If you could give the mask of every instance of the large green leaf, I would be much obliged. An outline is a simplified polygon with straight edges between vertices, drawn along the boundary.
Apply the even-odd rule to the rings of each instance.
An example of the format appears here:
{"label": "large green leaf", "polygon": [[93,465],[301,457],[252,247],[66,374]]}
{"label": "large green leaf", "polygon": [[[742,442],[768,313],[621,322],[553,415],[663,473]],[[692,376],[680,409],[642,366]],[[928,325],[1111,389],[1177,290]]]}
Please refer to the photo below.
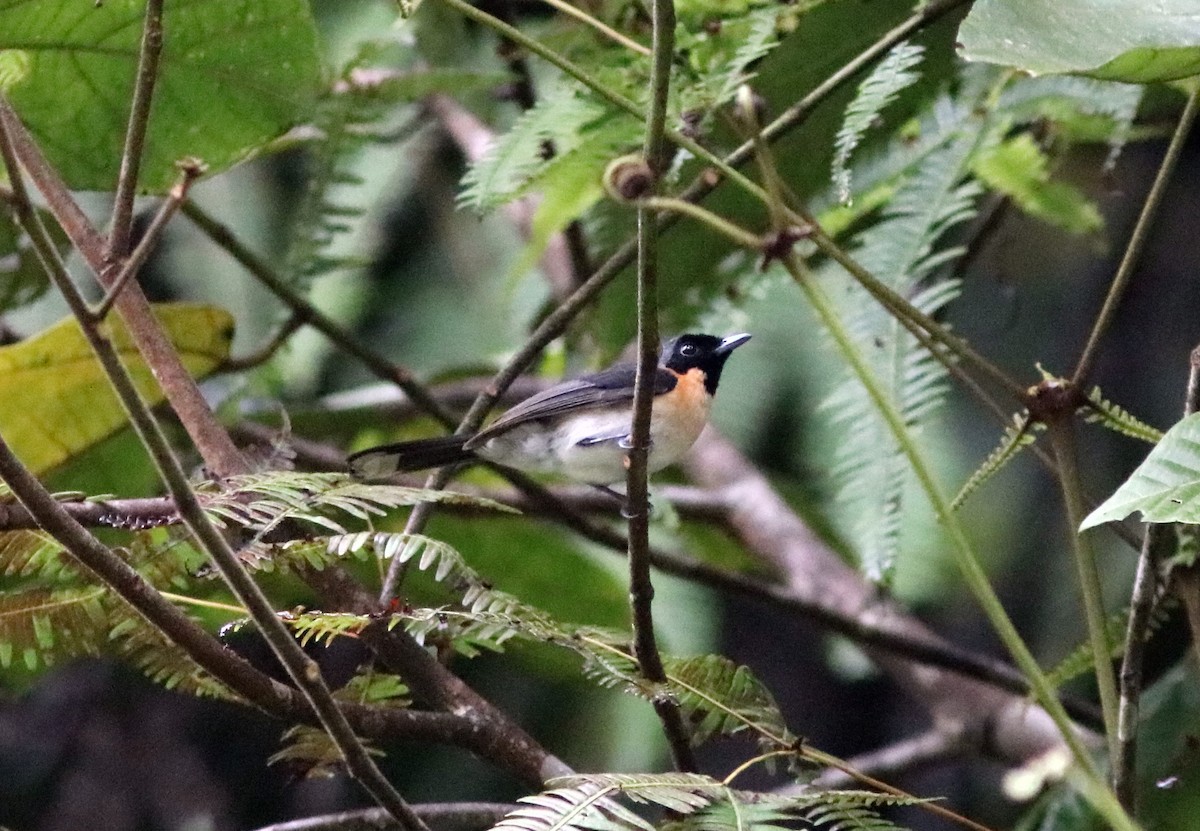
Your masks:
{"label": "large green leaf", "polygon": [[[0,434],[32,470],[40,473],[61,463],[124,427],[127,418],[76,322],[69,318],[20,343],[0,348]],[[164,304],[155,310],[188,370],[196,376],[208,374],[227,357],[233,330],[233,317],[219,308],[196,304]],[[162,400],[162,394],[123,326],[114,324],[109,335],[130,370],[142,395],[154,404]]]}
{"label": "large green leaf", "polygon": [[1103,0],[978,0],[961,26],[959,36],[965,58],[1015,66],[1035,74],[1070,73],[1090,75],[1097,78],[1138,83],[1176,79],[1200,73],[1200,6],[1193,0]]}
{"label": "large green leaf", "polygon": [[[307,2],[298,0],[166,0],[160,74],[154,95],[141,177],[142,190],[163,192],[175,178],[174,162],[185,156],[200,157],[215,171],[233,165],[304,118],[314,99],[321,75],[316,32]],[[0,0],[0,86],[72,188],[104,190],[114,188],[133,88],[145,4],[144,0],[107,0],[102,4],[73,0]]]}
{"label": "large green leaf", "polygon": [[1200,412],[1184,419],[1171,428],[1127,480],[1083,521],[1080,531],[1108,522],[1122,519],[1135,511],[1141,511],[1144,522],[1171,522],[1200,523]]}

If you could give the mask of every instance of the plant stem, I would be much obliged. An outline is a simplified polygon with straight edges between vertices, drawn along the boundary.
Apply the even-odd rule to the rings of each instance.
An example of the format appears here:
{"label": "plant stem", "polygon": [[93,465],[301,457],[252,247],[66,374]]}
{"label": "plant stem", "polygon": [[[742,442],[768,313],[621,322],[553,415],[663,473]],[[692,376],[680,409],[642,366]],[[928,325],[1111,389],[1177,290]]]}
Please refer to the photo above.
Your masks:
{"label": "plant stem", "polygon": [[[1112,765],[1113,788],[1126,811],[1136,815],[1136,761],[1144,659],[1149,628],[1157,602],[1161,561],[1161,547],[1167,526],[1159,523],[1147,523],[1132,589],[1120,677],[1120,696],[1117,727],[1117,746]],[[1190,353],[1190,367],[1184,409],[1184,417],[1190,416],[1200,408],[1200,345]]]}
{"label": "plant stem", "polygon": [[994,628],[1029,681],[1035,698],[1055,722],[1078,764],[1094,778],[1098,778],[1098,771],[1037,663],[1012,623],[990,584],[956,515],[943,495],[923,457],[913,443],[901,417],[878,383],[872,371],[845,329],[829,301],[806,272],[800,259],[793,255],[784,260],[784,264],[828,330],[889,428],[901,451],[906,457],[927,497],[951,538],[955,560],[968,586],[980,603]]}
{"label": "plant stem", "polygon": [[147,0],[135,84],[117,181],[106,259],[114,265],[129,252],[132,228],[132,214],[145,138],[163,43],[163,12],[164,0]]}
{"label": "plant stem", "polygon": [[[171,406],[204,459],[205,465],[219,477],[245,472],[245,460],[215,416],[158,320],[140,287],[134,282],[118,295],[115,305],[138,349],[151,367]],[[106,255],[107,244],[82,211],[56,170],[49,164],[5,98],[0,94],[0,131],[4,132],[13,156],[19,161],[44,197],[51,212],[104,288],[110,289],[120,265]]]}
{"label": "plant stem", "polygon": [[132,252],[123,262],[120,270],[113,279],[105,295],[97,306],[89,311],[94,320],[103,320],[109,313],[127,282],[133,279],[158,242],[166,226],[186,197],[191,186],[202,171],[201,165],[188,163],[182,166],[180,176],[159,208],[139,243]]}
{"label": "plant stem", "polygon": [[547,4],[559,11],[580,21],[614,42],[638,54],[649,57],[653,51],[642,44],[613,29],[597,18],[572,5],[564,0],[542,0]]}
{"label": "plant stem", "polygon": [[[1070,533],[1082,594],[1089,639],[1094,658],[1095,671],[1105,725],[1105,732],[1110,758],[1115,759],[1117,754],[1117,722],[1118,700],[1115,675],[1112,665],[1112,648],[1107,635],[1102,589],[1094,550],[1086,533]],[[1070,530],[1078,529],[1087,512],[1081,492],[1073,413],[1056,419],[1048,426],[1053,446]]]}
{"label": "plant stem", "polygon": [[[652,607],[654,592],[650,574],[648,467],[651,444],[651,421],[660,348],[658,317],[658,237],[653,212],[645,205],[638,207],[637,322],[637,360],[630,439],[627,462],[625,515],[628,519],[628,549],[629,587],[633,633],[633,652],[642,676],[652,683],[662,685],[667,681],[654,630]],[[650,81],[650,102],[643,156],[654,176],[656,191],[665,167],[663,135],[674,46],[675,14],[673,0],[652,0],[652,57]],[[696,771],[696,763],[678,703],[667,694],[655,697],[653,706],[662,724],[677,771]]]}
{"label": "plant stem", "polygon": [[1127,288],[1166,189],[1166,185],[1175,169],[1200,107],[1200,86],[1196,86],[1188,100],[1137,220],[1100,312],[1092,328],[1071,380],[1075,388],[1081,388],[1087,382],[1095,363],[1101,339],[1111,324],[1118,306]]}
{"label": "plant stem", "polygon": [[[816,749],[808,745],[803,745],[800,750],[801,756],[815,763],[841,771],[857,781],[885,793],[902,798],[915,799],[912,794],[888,784],[856,769],[840,758]],[[919,807],[973,831],[992,831],[988,827],[933,802],[920,802]]]}
{"label": "plant stem", "polygon": [[271,266],[268,262],[245,246],[228,227],[219,222],[191,199],[182,205],[182,212],[214,242],[228,253],[254,277],[284,303],[301,322],[310,325],[343,350],[357,358],[379,378],[397,385],[410,399],[427,413],[446,426],[453,426],[454,420],[405,367],[391,362],[350,335],[336,322],[292,288]]}

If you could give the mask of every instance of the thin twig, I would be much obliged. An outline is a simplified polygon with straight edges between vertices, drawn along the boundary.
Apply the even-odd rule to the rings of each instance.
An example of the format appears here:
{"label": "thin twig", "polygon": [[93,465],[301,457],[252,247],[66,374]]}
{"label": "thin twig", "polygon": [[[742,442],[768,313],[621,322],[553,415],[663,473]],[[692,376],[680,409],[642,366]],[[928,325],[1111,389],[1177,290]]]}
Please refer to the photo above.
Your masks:
{"label": "thin twig", "polygon": [[147,0],[135,83],[114,199],[110,233],[106,253],[107,262],[114,264],[123,259],[130,249],[134,200],[136,195],[144,144],[163,43],[163,12],[164,0]]}
{"label": "thin twig", "polygon": [[[667,679],[654,630],[652,607],[654,592],[650,572],[648,469],[651,440],[651,420],[660,348],[658,317],[658,237],[653,211],[642,205],[637,210],[638,233],[637,294],[637,364],[634,388],[632,424],[627,460],[625,515],[628,519],[629,592],[633,632],[633,653],[643,678],[661,686]],[[649,107],[643,156],[655,180],[654,190],[664,170],[664,130],[674,44],[675,14],[673,0],[652,0],[652,52]],[[677,700],[663,694],[655,698],[652,705],[660,718],[677,771],[696,771],[696,762]]]}
{"label": "thin twig", "polygon": [[[1144,660],[1149,628],[1158,599],[1162,545],[1168,526],[1158,523],[1147,523],[1132,589],[1120,676],[1120,696],[1117,727],[1117,744],[1112,766],[1113,787],[1119,799],[1129,813],[1136,815],[1136,761]],[[1184,417],[1190,416],[1200,408],[1200,345],[1190,353],[1190,366],[1184,406]]]}
{"label": "thin twig", "polygon": [[203,166],[194,162],[186,162],[181,165],[179,178],[169,192],[168,197],[163,201],[139,243],[121,265],[121,269],[112,281],[104,297],[90,312],[93,319],[102,320],[107,316],[127,282],[133,279],[157,244],[167,224],[174,216],[180,205],[186,198],[191,186],[203,171]]}
{"label": "thin twig", "polygon": [[275,355],[287,342],[294,333],[304,325],[304,316],[300,313],[293,310],[269,339],[253,352],[242,356],[228,358],[217,368],[216,372],[227,373],[242,372],[259,366],[272,359]]}
{"label": "thin twig", "polygon": [[653,53],[651,49],[613,29],[602,21],[563,0],[541,0],[563,13],[578,20],[614,42],[642,56],[649,56]]}
{"label": "thin twig", "polygon": [[1175,169],[1200,107],[1200,86],[1190,96],[1173,134],[1171,141],[1138,217],[1104,302],[1090,333],[1072,377],[1072,383],[1079,389],[1087,382],[1096,361],[1100,341],[1110,325],[1131,278],[1170,178]]}
{"label": "thin twig", "polygon": [[[801,756],[820,765],[837,769],[862,784],[867,785],[881,792],[904,798],[913,799],[912,795],[853,767],[850,763],[832,755],[806,745],[800,750]],[[923,801],[917,803],[917,807],[938,815],[950,821],[975,831],[992,831],[988,827],[968,818],[934,802]]]}
{"label": "thin twig", "polygon": [[[942,730],[935,728],[920,734],[906,738],[848,759],[847,764],[855,770],[877,778],[892,778],[926,768],[962,755],[965,749],[964,743]],[[805,790],[829,790],[846,788],[856,783],[853,776],[837,768],[828,768],[809,783],[780,789],[785,794],[801,792]]]}
{"label": "thin twig", "polygon": [[1076,563],[1097,682],[1105,725],[1105,732],[1110,758],[1115,758],[1117,750],[1117,728],[1118,700],[1116,679],[1112,664],[1112,651],[1107,632],[1102,588],[1094,550],[1087,533],[1075,533],[1086,515],[1079,473],[1073,409],[1049,423],[1049,432],[1059,473],[1059,480],[1066,509],[1072,549]]}
{"label": "thin twig", "polygon": [[[500,803],[465,802],[461,803],[436,803],[414,804],[412,809],[436,831],[484,831],[497,823],[508,813],[521,806],[516,804]],[[400,827],[384,810],[377,808],[367,808],[309,817],[259,827],[256,831],[392,831]]]}
{"label": "thin twig", "polygon": [[306,324],[316,329],[337,346],[356,357],[378,377],[397,385],[419,406],[427,413],[445,425],[453,425],[453,419],[406,368],[390,361],[347,334],[344,329],[290,286],[266,261],[243,244],[229,228],[214,218],[190,199],[182,207],[183,213],[191,220],[214,242],[228,253],[287,306]]}

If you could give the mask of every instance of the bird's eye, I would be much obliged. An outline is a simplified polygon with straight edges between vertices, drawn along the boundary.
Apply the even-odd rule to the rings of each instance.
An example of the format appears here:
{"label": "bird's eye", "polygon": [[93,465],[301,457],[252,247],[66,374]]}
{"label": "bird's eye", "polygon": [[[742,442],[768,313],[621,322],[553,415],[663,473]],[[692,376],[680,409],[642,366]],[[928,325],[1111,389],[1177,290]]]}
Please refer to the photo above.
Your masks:
{"label": "bird's eye", "polygon": [[693,344],[689,343],[681,346],[680,349],[680,354],[685,357],[690,357],[696,355],[698,352],[698,347]]}

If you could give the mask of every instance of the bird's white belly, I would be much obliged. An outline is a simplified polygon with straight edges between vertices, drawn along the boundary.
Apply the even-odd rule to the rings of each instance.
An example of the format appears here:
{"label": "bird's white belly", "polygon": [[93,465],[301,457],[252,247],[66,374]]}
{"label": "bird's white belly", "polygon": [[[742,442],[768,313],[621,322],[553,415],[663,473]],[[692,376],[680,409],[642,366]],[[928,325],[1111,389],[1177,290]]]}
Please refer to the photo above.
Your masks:
{"label": "bird's white belly", "polygon": [[[520,425],[490,440],[476,451],[479,455],[491,461],[531,472],[550,473],[593,484],[612,484],[625,480],[628,437],[631,427],[631,412],[627,407],[617,409],[573,415],[552,427],[536,423]],[[661,417],[669,414],[656,402],[652,423],[649,471],[655,472],[677,461],[694,443],[707,420],[708,402],[704,401],[684,419]]]}

